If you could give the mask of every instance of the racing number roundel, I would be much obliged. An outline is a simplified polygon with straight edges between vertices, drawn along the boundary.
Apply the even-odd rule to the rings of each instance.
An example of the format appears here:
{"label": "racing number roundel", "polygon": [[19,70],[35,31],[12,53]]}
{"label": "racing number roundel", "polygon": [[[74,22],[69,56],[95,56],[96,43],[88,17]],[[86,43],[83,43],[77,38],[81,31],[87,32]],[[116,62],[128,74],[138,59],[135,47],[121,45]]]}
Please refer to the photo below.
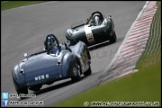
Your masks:
{"label": "racing number roundel", "polygon": [[94,37],[90,26],[89,28],[89,25],[85,25],[84,28],[85,30],[85,34],[87,39],[89,43],[90,44],[94,44],[95,42]]}

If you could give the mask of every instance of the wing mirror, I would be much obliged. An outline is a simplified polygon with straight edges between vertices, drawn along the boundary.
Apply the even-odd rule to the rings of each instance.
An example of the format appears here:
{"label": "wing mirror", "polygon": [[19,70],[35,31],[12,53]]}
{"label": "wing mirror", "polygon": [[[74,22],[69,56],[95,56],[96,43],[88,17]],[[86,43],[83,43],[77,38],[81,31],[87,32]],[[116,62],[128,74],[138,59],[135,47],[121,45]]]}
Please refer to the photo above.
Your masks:
{"label": "wing mirror", "polygon": [[26,53],[24,53],[24,58],[27,58],[28,56],[28,54]]}

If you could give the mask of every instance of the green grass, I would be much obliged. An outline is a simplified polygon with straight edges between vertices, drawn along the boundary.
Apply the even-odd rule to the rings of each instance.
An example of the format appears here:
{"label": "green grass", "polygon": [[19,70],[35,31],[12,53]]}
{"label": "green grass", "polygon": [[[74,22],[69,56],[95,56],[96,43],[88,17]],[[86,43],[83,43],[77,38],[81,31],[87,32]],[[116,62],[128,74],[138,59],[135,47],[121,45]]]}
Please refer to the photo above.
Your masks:
{"label": "green grass", "polygon": [[[147,43],[146,49],[145,50],[139,60],[137,64],[136,68],[140,68],[139,69],[143,67],[156,62],[156,61],[160,61],[162,59],[158,57],[161,57],[161,40],[160,42],[161,38],[161,1],[158,1],[157,4],[158,8],[157,11],[154,16],[153,19],[151,26],[150,37]],[[147,59],[148,58],[150,59]]]}
{"label": "green grass", "polygon": [[160,62],[158,62],[156,63],[151,65],[151,66],[143,68],[138,72],[134,74],[131,74],[127,76],[110,82],[99,86],[92,89],[69,100],[67,100],[57,105],[59,107],[65,107],[65,106],[69,107],[80,106],[84,106],[84,102],[101,101],[110,101],[108,102],[117,101],[135,101],[135,102],[139,101],[150,102],[154,102],[156,101],[161,102],[161,93],[160,80],[161,82],[160,73],[161,71],[159,67],[160,67]]}
{"label": "green grass", "polygon": [[89,102],[89,107],[91,103],[91,102],[96,101],[108,102],[119,101],[117,102],[124,101],[128,101],[137,102],[141,101],[148,102],[159,102],[159,106],[161,106],[161,0],[157,2],[158,9],[155,15],[154,16],[152,24],[151,23],[150,37],[147,43],[147,46],[145,50],[137,63],[136,68],[140,69],[139,70],[138,72],[131,74],[130,74],[126,76],[112,81],[93,88],[68,100],[65,100],[62,102],[54,106],[63,107],[73,107],[84,106],[84,102]]}
{"label": "green grass", "polygon": [[48,1],[16,1],[2,2],[1,0],[1,10],[5,10],[18,7],[23,6],[35,4],[46,2]]}

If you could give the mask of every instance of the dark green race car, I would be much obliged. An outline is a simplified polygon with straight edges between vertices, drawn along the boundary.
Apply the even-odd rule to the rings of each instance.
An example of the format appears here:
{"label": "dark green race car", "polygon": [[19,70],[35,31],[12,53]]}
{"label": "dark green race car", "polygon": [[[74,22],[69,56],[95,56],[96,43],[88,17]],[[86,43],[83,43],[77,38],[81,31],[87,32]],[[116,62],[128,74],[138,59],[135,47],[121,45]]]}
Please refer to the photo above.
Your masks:
{"label": "dark green race car", "polygon": [[95,12],[93,12],[91,16],[83,23],[73,27],[70,28],[72,29],[68,29],[65,34],[67,39],[70,43],[70,45],[74,45],[79,41],[83,41],[87,46],[91,46],[96,44],[101,43],[105,41],[108,41],[112,43],[116,42],[117,37],[114,29],[114,23],[112,19],[111,15],[107,17],[104,17],[101,12],[97,11]]}

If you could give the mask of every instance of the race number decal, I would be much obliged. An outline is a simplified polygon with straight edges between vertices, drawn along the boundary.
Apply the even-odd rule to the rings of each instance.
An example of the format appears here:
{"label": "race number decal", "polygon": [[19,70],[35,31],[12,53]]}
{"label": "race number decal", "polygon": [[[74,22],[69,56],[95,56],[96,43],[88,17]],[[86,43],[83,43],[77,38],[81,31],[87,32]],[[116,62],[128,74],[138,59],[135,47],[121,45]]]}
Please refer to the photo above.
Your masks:
{"label": "race number decal", "polygon": [[85,34],[87,39],[89,43],[90,44],[94,44],[95,42],[94,37],[90,26],[89,28],[89,25],[85,25],[84,28],[85,30]]}

